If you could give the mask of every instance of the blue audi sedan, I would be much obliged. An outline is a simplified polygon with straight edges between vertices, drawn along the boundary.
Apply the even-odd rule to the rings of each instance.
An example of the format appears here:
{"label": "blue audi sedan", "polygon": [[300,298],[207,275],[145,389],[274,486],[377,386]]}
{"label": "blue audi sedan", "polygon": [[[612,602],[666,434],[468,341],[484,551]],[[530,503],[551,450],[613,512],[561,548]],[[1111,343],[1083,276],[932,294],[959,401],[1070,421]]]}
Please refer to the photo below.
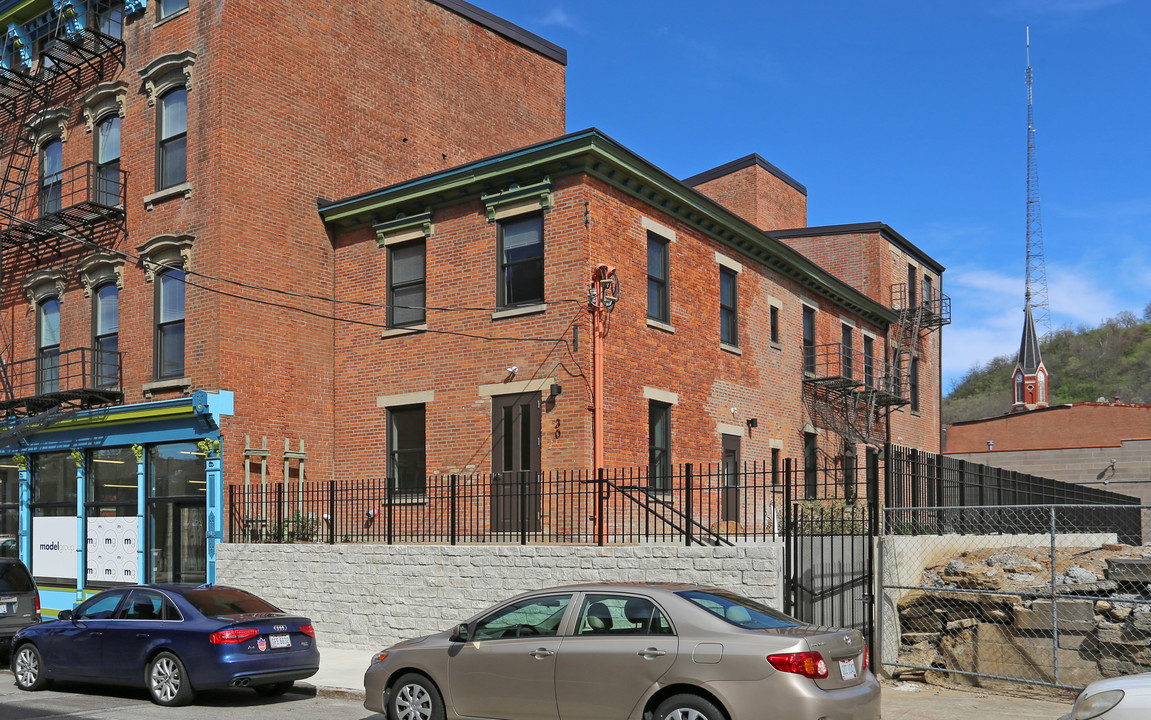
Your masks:
{"label": "blue audi sedan", "polygon": [[17,685],[24,690],[39,690],[55,679],[97,683],[146,687],[155,703],[168,707],[191,703],[196,691],[232,687],[251,687],[263,695],[279,695],[289,690],[295,681],[315,675],[320,665],[314,630],[309,618],[290,615],[252,594],[233,587],[206,585],[142,585],[107,590],[88,599],[72,611],[62,611],[58,619],[23,629],[13,637],[10,658]]}

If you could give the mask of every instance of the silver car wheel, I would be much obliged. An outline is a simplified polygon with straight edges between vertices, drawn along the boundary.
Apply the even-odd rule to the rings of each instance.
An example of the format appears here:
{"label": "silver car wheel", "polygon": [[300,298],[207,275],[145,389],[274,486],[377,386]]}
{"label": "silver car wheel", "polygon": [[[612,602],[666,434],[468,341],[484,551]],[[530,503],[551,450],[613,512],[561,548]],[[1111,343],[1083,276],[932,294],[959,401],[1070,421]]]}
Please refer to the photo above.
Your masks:
{"label": "silver car wheel", "polygon": [[23,688],[30,688],[36,685],[41,673],[40,659],[37,653],[29,646],[25,645],[19,649],[15,660],[14,667],[17,683]]}
{"label": "silver car wheel", "polygon": [[400,688],[397,694],[395,703],[398,720],[431,720],[432,714],[432,699],[426,688],[417,683],[411,683]]}
{"label": "silver car wheel", "polygon": [[667,720],[709,720],[706,715],[693,708],[678,708],[672,710],[667,716]]}
{"label": "silver car wheel", "polygon": [[150,680],[154,696],[162,703],[168,703],[173,701],[179,692],[182,681],[180,670],[172,658],[168,657],[160,657],[153,665]]}

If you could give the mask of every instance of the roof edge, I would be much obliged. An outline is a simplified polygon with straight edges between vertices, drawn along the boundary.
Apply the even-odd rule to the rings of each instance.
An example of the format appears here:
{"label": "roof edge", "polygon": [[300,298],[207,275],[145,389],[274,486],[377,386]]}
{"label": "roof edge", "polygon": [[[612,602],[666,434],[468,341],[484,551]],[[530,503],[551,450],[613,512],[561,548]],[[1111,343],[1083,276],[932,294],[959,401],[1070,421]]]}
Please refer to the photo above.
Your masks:
{"label": "roof edge", "polygon": [[464,0],[428,0],[479,24],[523,46],[563,65],[567,65],[567,50],[505,19],[484,10]]}
{"label": "roof edge", "polygon": [[836,235],[866,232],[875,232],[885,235],[890,242],[903,248],[906,253],[921,261],[938,274],[942,274],[946,270],[944,266],[885,223],[877,222],[870,222],[816,226],[811,226],[803,228],[787,229],[768,231],[773,238],[802,237],[808,237],[826,235]]}
{"label": "roof edge", "polygon": [[692,187],[702,184],[752,166],[757,165],[778,178],[802,194],[806,197],[808,192],[806,187],[756,153],[751,154],[681,180],[682,184]]}

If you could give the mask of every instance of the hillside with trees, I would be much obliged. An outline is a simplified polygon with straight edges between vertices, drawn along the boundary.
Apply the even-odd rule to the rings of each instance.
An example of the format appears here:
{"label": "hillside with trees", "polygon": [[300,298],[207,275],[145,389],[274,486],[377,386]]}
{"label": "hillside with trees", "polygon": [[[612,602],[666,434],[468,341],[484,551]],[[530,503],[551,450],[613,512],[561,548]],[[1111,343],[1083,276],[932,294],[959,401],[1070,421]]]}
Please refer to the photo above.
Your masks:
{"label": "hillside with trees", "polygon": [[[1091,330],[1082,326],[1075,330],[1065,328],[1053,333],[1049,341],[1041,344],[1042,357],[1050,377],[1048,392],[1050,405],[1103,400],[1111,403],[1117,396],[1121,402],[1151,404],[1151,303],[1140,318],[1126,310]],[[985,364],[974,367],[955,383],[942,403],[942,422],[946,424],[1001,415],[1010,411],[1012,405],[1011,378],[1016,358],[1012,355],[995,358]]]}

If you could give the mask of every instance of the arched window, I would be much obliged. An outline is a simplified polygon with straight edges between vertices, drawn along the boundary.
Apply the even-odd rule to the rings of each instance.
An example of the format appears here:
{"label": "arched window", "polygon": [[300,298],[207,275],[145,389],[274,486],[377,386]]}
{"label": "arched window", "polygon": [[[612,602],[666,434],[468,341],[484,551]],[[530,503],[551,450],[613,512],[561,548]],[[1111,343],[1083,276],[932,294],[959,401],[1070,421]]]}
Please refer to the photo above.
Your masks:
{"label": "arched window", "polygon": [[158,104],[157,151],[157,189],[161,190],[187,182],[187,89],[181,86],[170,90],[160,97]]}
{"label": "arched window", "polygon": [[50,296],[41,300],[37,306],[37,394],[55,393],[59,390],[60,321],[60,302],[56,296]]}
{"label": "arched window", "polygon": [[1047,403],[1046,375],[1041,370],[1037,377],[1037,385],[1038,389],[1037,394],[1036,401],[1040,403]]}
{"label": "arched window", "polygon": [[179,268],[168,268],[156,276],[155,374],[157,379],[176,378],[183,377],[185,371],[184,362],[185,334],[185,272]]}
{"label": "arched window", "polygon": [[1021,372],[1016,374],[1015,381],[1015,403],[1024,403],[1024,396],[1023,375]]}
{"label": "arched window", "polygon": [[93,293],[93,346],[95,353],[93,360],[95,387],[118,387],[120,383],[120,368],[118,346],[119,289],[113,281],[99,286]]}
{"label": "arched window", "polygon": [[95,200],[97,204],[112,207],[123,204],[121,183],[120,160],[121,118],[113,112],[97,123],[95,129],[95,145],[94,154],[96,167],[95,176]]}
{"label": "arched window", "polygon": [[57,212],[61,209],[62,197],[63,166],[62,150],[63,144],[59,137],[53,137],[42,144],[40,150],[40,169],[39,212],[41,216]]}

